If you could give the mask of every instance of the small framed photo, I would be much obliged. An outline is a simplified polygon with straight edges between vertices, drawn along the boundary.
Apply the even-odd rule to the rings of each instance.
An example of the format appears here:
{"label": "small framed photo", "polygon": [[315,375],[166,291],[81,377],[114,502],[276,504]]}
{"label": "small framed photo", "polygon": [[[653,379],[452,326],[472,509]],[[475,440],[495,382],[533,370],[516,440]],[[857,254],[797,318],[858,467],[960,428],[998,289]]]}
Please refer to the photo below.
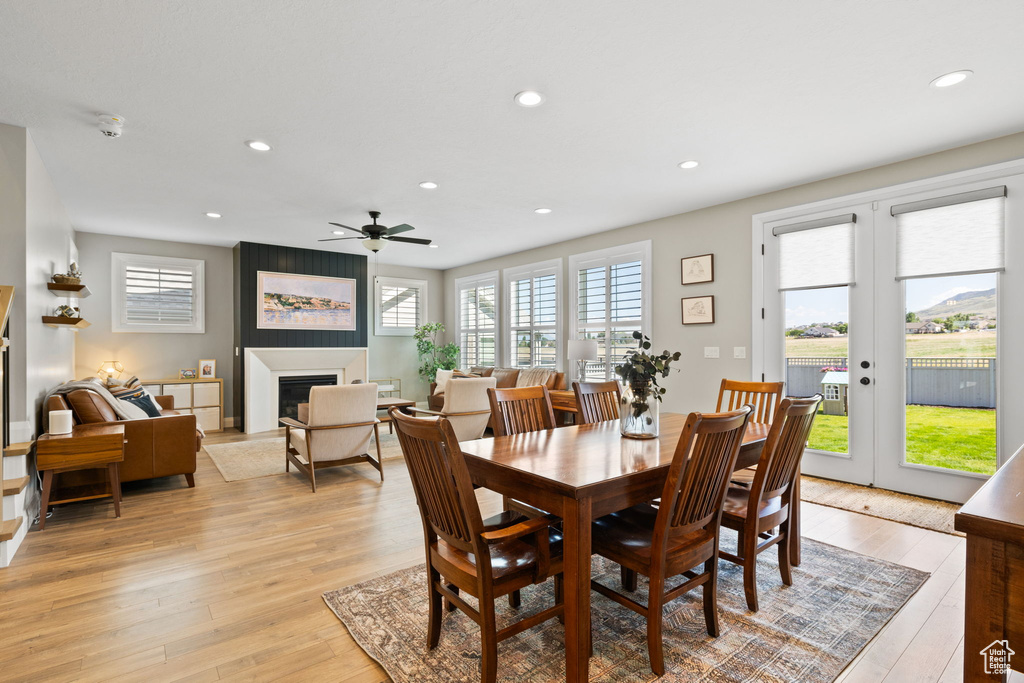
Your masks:
{"label": "small framed photo", "polygon": [[681,283],[685,285],[710,282],[714,282],[714,255],[712,254],[681,258]]}
{"label": "small framed photo", "polygon": [[715,318],[714,295],[703,296],[684,298],[681,299],[682,312],[682,325],[697,324],[711,324],[715,322]]}
{"label": "small framed photo", "polygon": [[212,379],[216,377],[216,360],[210,359],[199,361],[199,378],[204,379]]}
{"label": "small framed photo", "polygon": [[178,374],[180,379],[197,379],[197,369],[192,368],[190,369],[180,369]]}

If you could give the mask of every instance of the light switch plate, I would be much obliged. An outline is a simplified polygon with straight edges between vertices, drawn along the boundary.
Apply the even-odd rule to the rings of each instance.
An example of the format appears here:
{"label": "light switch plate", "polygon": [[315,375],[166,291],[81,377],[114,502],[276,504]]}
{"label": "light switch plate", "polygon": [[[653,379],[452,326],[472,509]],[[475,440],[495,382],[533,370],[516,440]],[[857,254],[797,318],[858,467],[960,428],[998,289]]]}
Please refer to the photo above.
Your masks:
{"label": "light switch plate", "polygon": [[746,359],[746,347],[739,346],[737,347],[733,347],[733,355],[734,359]]}
{"label": "light switch plate", "polygon": [[707,359],[716,359],[720,357],[719,347],[704,347],[704,357]]}

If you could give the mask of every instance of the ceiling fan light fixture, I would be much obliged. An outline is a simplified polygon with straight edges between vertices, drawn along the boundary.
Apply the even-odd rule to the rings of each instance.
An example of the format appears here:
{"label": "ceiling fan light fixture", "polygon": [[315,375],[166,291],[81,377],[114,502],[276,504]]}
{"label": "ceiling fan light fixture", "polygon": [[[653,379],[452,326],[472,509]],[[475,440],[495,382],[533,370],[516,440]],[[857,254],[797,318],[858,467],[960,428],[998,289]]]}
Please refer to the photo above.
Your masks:
{"label": "ceiling fan light fixture", "polygon": [[266,152],[272,149],[271,145],[263,141],[257,140],[249,140],[245,142],[248,147],[256,151]]}
{"label": "ceiling fan light fixture", "polygon": [[959,84],[972,75],[974,71],[968,70],[959,70],[942,75],[931,81],[930,86],[937,88],[944,88]]}
{"label": "ceiling fan light fixture", "polygon": [[429,189],[427,190],[437,189],[439,185],[435,182],[429,181],[424,181],[419,183],[419,187],[423,189]]}
{"label": "ceiling fan light fixture", "polygon": [[368,250],[375,253],[385,248],[386,244],[386,240],[378,238],[371,238],[369,239],[362,240],[362,245]]}
{"label": "ceiling fan light fixture", "polygon": [[541,93],[531,90],[525,90],[516,94],[514,98],[515,102],[520,106],[529,108],[539,106],[545,101],[545,97]]}

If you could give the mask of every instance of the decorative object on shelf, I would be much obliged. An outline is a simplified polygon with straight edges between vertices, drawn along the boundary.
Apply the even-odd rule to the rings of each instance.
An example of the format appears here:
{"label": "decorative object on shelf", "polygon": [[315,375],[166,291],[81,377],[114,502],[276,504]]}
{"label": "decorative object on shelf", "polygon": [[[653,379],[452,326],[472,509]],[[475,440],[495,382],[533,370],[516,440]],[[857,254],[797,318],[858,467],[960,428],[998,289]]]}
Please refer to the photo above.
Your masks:
{"label": "decorative object on shelf", "polygon": [[257,276],[258,296],[257,329],[350,330],[356,330],[356,279],[258,271]]}
{"label": "decorative object on shelf", "polygon": [[682,325],[697,324],[711,324],[715,322],[715,316],[714,295],[708,295],[706,296],[690,297],[681,299],[682,315]]}
{"label": "decorative object on shelf", "polygon": [[460,349],[457,344],[452,342],[442,345],[439,339],[446,329],[444,323],[428,323],[417,327],[413,336],[416,342],[420,364],[419,373],[428,383],[435,380],[436,373],[438,369],[453,370],[457,368]]}
{"label": "decorative object on shelf", "polygon": [[71,262],[69,266],[69,271],[65,274],[54,274],[51,278],[54,283],[76,285],[80,284],[83,273],[79,268],[76,262]]}
{"label": "decorative object on shelf", "polygon": [[193,368],[189,369],[180,369],[178,373],[178,379],[197,379],[197,369]]}
{"label": "decorative object on shelf", "polygon": [[199,378],[206,379],[211,379],[216,377],[216,360],[210,359],[199,361]]}
{"label": "decorative object on shelf", "polygon": [[657,438],[659,431],[659,412],[662,395],[666,393],[666,389],[659,386],[656,378],[669,376],[671,362],[679,360],[680,352],[671,353],[666,350],[656,356],[647,353],[652,347],[649,337],[635,330],[632,335],[638,344],[637,350],[623,358],[623,363],[614,369],[624,383],[620,406],[620,431],[623,437],[643,439]]}
{"label": "decorative object on shelf", "polygon": [[102,379],[109,380],[116,374],[118,379],[124,370],[124,366],[121,362],[114,360],[109,361],[104,361],[97,371],[97,376]]}
{"label": "decorative object on shelf", "polygon": [[70,306],[71,305],[63,304],[56,307],[54,310],[55,317],[61,317],[77,319],[81,317],[79,308]]}
{"label": "decorative object on shelf", "polygon": [[598,360],[598,344],[596,340],[573,339],[568,341],[568,360],[577,362],[577,377],[578,381],[582,382],[586,381],[586,373],[587,361]]}
{"label": "decorative object on shelf", "polygon": [[685,285],[709,282],[714,282],[714,254],[706,254],[692,257],[686,257],[681,259],[681,283]]}

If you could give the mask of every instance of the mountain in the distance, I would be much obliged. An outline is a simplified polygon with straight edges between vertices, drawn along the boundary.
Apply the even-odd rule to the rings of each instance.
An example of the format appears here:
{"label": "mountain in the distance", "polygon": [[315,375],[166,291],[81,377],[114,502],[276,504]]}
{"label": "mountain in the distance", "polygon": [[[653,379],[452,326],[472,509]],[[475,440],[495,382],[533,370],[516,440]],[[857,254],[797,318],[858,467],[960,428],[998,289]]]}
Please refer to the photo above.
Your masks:
{"label": "mountain in the distance", "polygon": [[996,315],[996,295],[995,288],[986,290],[965,292],[950,297],[932,306],[916,312],[919,319],[923,321],[941,317],[944,318],[952,314],[959,313],[974,314],[994,319]]}

